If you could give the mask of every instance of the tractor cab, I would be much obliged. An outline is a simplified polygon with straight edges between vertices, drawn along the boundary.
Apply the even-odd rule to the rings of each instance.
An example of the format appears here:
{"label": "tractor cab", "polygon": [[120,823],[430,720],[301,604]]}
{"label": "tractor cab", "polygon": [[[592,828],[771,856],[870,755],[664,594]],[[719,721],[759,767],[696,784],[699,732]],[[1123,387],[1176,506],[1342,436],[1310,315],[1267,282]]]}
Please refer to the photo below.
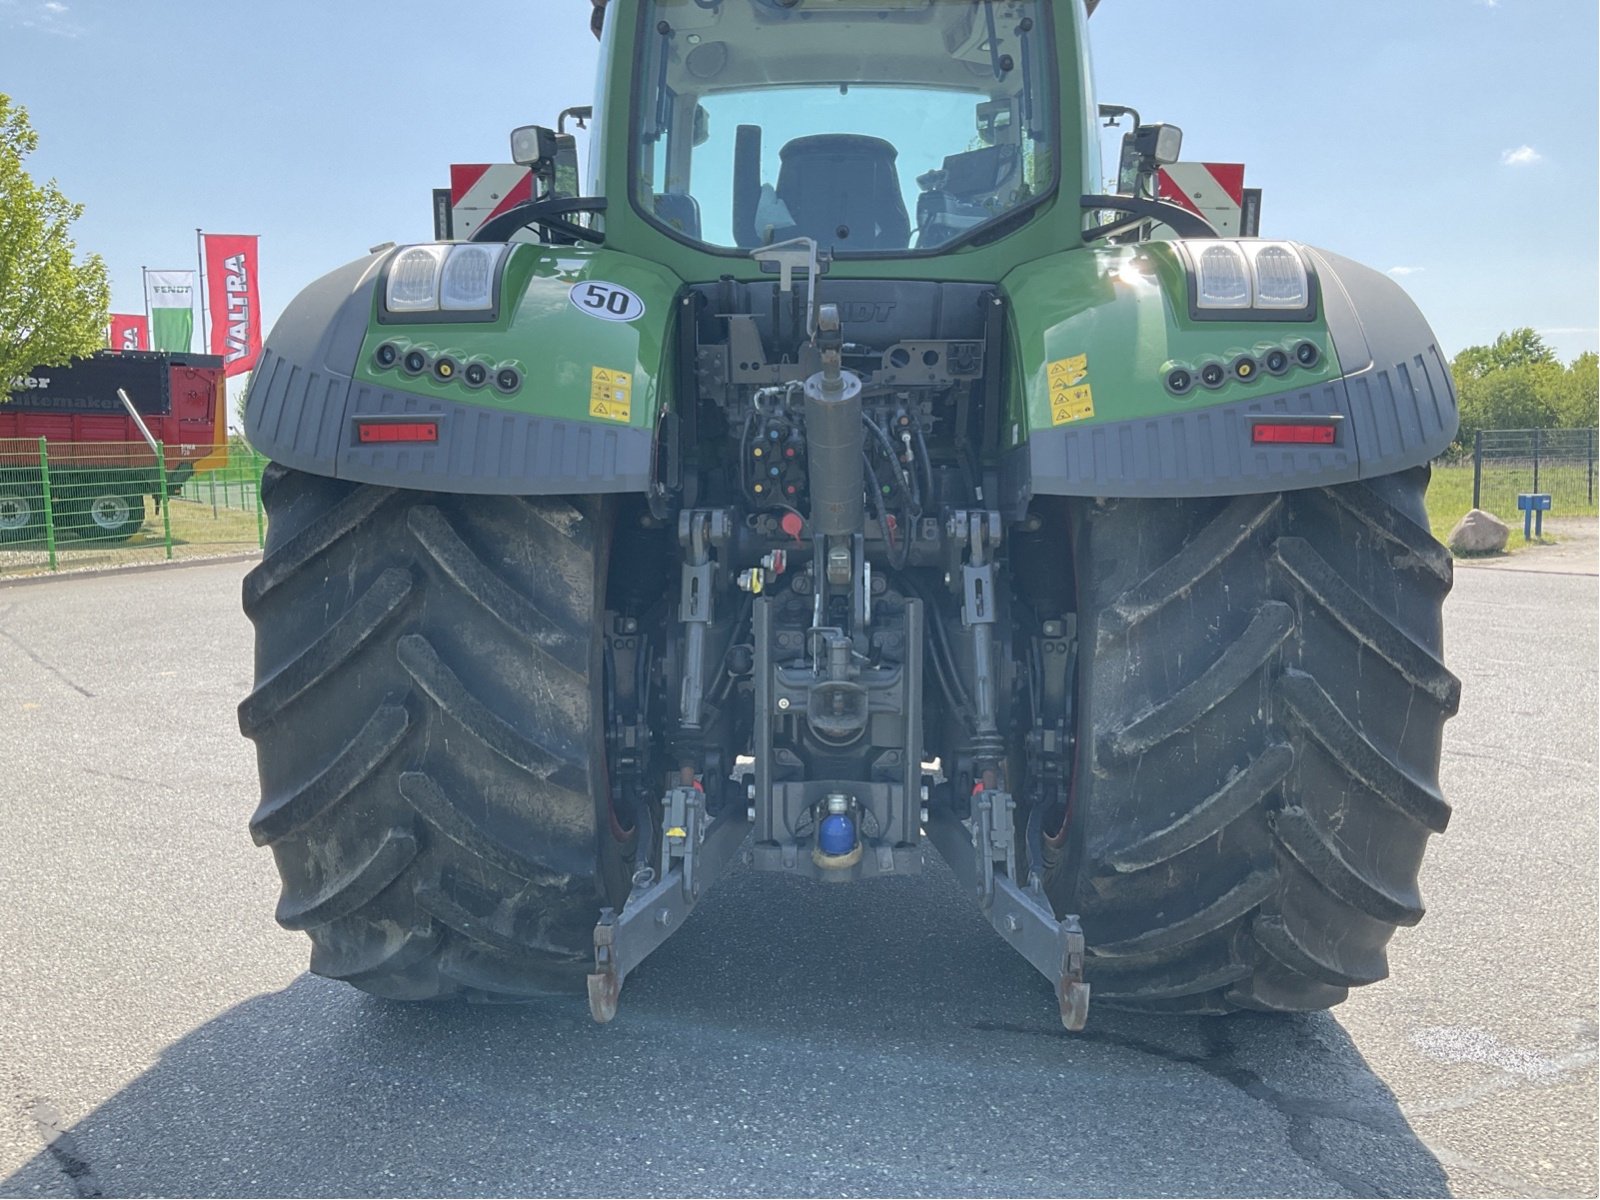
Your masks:
{"label": "tractor cab", "polygon": [[1052,13],[1049,5],[1026,0],[974,4],[967,0],[808,4],[801,0],[650,0],[638,6],[642,50],[629,128],[635,163],[630,201],[647,222],[679,240],[718,250],[748,250],[800,237],[813,239],[824,253],[884,256],[948,248],[1034,208],[1055,192],[1058,172]]}

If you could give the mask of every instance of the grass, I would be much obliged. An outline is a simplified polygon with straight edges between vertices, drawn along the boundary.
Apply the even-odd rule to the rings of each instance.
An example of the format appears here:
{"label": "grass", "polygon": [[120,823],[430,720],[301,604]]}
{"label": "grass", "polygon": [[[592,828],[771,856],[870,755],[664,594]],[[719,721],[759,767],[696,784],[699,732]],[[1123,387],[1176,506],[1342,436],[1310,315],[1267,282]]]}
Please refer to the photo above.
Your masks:
{"label": "grass", "polygon": [[[221,496],[214,511],[208,494],[203,493],[195,499],[175,498],[170,505],[173,560],[252,550],[259,548],[257,517],[253,507],[244,510],[222,507]],[[167,556],[164,523],[147,499],[145,522],[137,534],[124,543],[104,544],[63,535],[56,539],[58,569],[63,571],[166,561]],[[37,574],[49,571],[48,547],[42,539],[0,548],[0,576]]]}
{"label": "grass", "polygon": [[[1426,501],[1431,530],[1440,541],[1445,541],[1453,527],[1473,506],[1474,473],[1472,463],[1459,466],[1435,466]],[[1524,546],[1520,536],[1521,516],[1516,504],[1518,494],[1532,490],[1531,468],[1524,465],[1508,464],[1503,466],[1485,465],[1481,490],[1481,506],[1517,531],[1507,548],[1514,551]],[[1597,516],[1597,505],[1588,499],[1587,469],[1580,465],[1576,467],[1555,466],[1540,470],[1540,490],[1549,492],[1553,498],[1552,517]]]}

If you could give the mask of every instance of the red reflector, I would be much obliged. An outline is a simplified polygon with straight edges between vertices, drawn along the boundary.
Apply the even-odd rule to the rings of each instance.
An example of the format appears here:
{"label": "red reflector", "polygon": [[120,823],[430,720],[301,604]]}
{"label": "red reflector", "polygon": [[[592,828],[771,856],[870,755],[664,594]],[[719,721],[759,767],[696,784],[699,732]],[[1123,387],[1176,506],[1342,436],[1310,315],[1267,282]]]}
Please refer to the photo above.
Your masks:
{"label": "red reflector", "polygon": [[1332,424],[1309,424],[1297,423],[1289,424],[1255,423],[1252,430],[1252,440],[1254,444],[1291,444],[1334,445],[1336,440],[1336,426]]}
{"label": "red reflector", "polygon": [[437,421],[407,423],[381,422],[358,423],[358,441],[363,444],[400,442],[413,443],[437,443],[439,439]]}

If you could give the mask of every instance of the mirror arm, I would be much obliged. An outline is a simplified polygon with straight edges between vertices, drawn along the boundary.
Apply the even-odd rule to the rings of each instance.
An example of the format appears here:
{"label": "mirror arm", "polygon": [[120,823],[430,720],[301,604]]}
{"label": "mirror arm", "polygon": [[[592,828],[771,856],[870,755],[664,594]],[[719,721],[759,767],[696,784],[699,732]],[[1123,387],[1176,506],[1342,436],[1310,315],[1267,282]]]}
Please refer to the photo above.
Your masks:
{"label": "mirror arm", "polygon": [[577,241],[604,244],[604,233],[563,219],[565,215],[579,213],[603,213],[608,205],[605,199],[593,197],[537,200],[519,205],[489,220],[475,230],[469,240],[476,242],[504,242],[525,226],[536,225],[551,233]]}
{"label": "mirror arm", "polygon": [[[1181,237],[1215,238],[1221,236],[1214,226],[1204,218],[1176,205],[1161,201],[1122,195],[1098,195],[1086,194],[1081,197],[1081,207],[1087,210],[1105,209],[1128,213],[1136,217],[1151,219],[1167,225]],[[1094,226],[1082,234],[1085,243],[1129,227],[1130,222],[1123,220]]]}

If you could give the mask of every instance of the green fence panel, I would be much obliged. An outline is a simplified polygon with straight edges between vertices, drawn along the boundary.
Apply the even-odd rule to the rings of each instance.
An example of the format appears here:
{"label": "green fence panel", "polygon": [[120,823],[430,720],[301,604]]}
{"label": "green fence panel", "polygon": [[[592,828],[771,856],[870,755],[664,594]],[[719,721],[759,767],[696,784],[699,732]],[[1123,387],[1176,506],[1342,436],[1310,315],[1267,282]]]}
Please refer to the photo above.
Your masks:
{"label": "green fence panel", "polygon": [[29,438],[0,441],[0,576],[193,558],[261,550],[267,524],[259,493],[265,459],[240,444],[196,469],[192,454],[156,453],[144,442],[88,443]]}

